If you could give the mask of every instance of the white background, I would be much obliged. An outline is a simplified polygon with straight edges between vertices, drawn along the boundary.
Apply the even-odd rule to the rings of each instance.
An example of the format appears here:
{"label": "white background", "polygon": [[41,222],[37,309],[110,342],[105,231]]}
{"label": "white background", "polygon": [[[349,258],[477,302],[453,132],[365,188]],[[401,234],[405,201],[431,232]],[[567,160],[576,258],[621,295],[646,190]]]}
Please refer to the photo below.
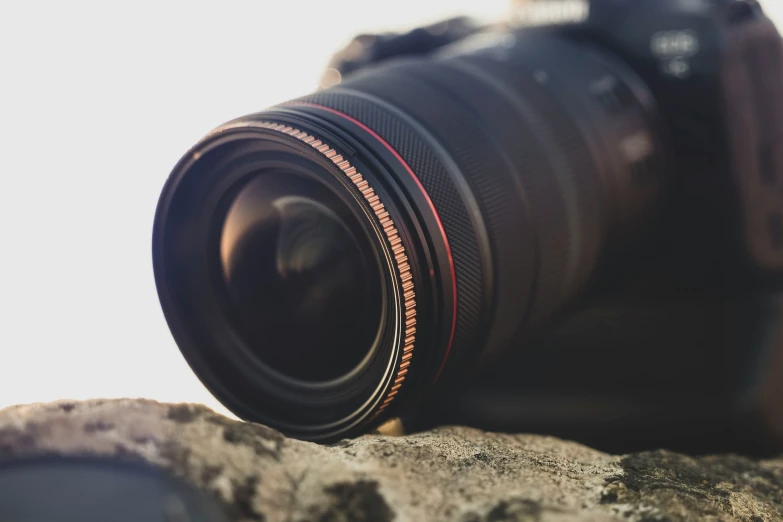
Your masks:
{"label": "white background", "polygon": [[[500,17],[509,0],[357,0],[214,2],[209,6],[196,2],[28,2],[7,0],[0,2],[0,406],[64,398],[115,397],[147,397],[165,401],[200,401],[223,411],[193,376],[171,339],[156,296],[151,265],[151,227],[158,194],[172,166],[190,145],[218,123],[312,91],[330,55],[356,33],[401,28],[462,13]],[[767,0],[768,10],[783,24],[783,0]]]}

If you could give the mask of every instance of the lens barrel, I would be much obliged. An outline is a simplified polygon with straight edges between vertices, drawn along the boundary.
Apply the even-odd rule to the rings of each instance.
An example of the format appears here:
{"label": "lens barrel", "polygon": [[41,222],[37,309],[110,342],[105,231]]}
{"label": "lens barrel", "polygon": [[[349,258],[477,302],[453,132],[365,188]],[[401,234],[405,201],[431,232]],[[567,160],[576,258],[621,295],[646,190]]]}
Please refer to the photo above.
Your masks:
{"label": "lens barrel", "polygon": [[647,222],[658,204],[664,156],[654,103],[645,87],[627,68],[602,51],[533,31],[526,35],[483,35],[448,48],[435,57],[397,60],[364,70],[334,87],[228,123],[213,131],[182,158],[164,187],[155,221],[153,249],[156,280],[163,309],[177,343],[200,379],[234,414],[309,440],[330,440],[361,432],[455,381],[482,356],[493,356],[520,344],[528,331],[552,317],[587,285],[603,251]]}

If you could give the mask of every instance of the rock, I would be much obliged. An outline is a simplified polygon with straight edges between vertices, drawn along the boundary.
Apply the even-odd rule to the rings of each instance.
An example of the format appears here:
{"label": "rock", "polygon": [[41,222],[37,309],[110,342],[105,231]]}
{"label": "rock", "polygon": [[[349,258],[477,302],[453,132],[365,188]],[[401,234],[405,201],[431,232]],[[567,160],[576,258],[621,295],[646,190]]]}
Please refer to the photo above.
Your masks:
{"label": "rock", "polygon": [[142,460],[167,469],[218,498],[235,520],[275,522],[448,521],[462,522],[567,521],[681,521],[692,520],[766,522],[783,520],[783,461],[756,461],[738,456],[689,457],[660,450],[618,457],[550,437],[488,433],[467,428],[447,427],[424,433],[400,437],[370,435],[325,446],[289,439],[268,427],[233,421],[202,406],[165,404],[144,400],[98,400],[17,406],[0,411],[0,460],[45,454],[108,455],[118,459]]}

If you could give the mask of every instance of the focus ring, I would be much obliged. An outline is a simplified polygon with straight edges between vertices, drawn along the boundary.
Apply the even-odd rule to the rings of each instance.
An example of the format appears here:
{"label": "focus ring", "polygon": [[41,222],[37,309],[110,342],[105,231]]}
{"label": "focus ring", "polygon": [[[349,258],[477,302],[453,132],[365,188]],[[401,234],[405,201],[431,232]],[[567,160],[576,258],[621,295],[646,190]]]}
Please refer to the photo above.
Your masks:
{"label": "focus ring", "polygon": [[[435,206],[442,221],[454,261],[458,299],[454,336],[449,362],[460,364],[463,358],[469,359],[470,348],[481,347],[476,341],[476,334],[480,329],[480,322],[491,316],[486,307],[489,296],[486,286],[489,268],[488,249],[480,246],[486,237],[481,216],[470,210],[465,200],[471,194],[465,195],[458,186],[453,174],[434,150],[437,145],[429,141],[411,124],[406,121],[384,100],[363,93],[335,88],[295,100],[288,105],[296,106],[300,103],[315,104],[339,111],[361,122],[385,140],[413,170]],[[306,106],[296,107],[302,111],[316,110]]]}

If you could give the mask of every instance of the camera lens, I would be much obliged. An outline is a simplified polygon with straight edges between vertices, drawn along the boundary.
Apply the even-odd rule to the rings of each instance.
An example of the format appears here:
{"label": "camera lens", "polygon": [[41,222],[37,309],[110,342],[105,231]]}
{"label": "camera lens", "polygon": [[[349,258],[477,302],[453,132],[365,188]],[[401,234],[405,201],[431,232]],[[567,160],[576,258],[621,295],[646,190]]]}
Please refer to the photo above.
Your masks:
{"label": "camera lens", "polygon": [[551,319],[588,285],[602,253],[649,222],[661,192],[664,155],[656,109],[648,89],[624,63],[599,49],[548,33],[532,31],[525,34],[483,34],[425,58],[395,59],[348,76],[341,84],[220,126],[189,151],[175,167],[160,197],[153,235],[154,270],[162,308],[178,346],[197,375],[221,402],[241,418],[267,424],[295,437],[324,442],[362,432],[391,415],[404,415],[426,400],[445,396],[482,357],[493,358],[511,349],[523,349],[531,330]]}
{"label": "camera lens", "polygon": [[417,255],[403,244],[407,218],[396,208],[397,196],[377,174],[375,168],[358,157],[347,159],[328,144],[339,143],[343,151],[351,151],[340,136],[313,123],[297,122],[297,127],[269,121],[235,123],[206,138],[179,162],[163,191],[156,218],[153,256],[160,299],[174,337],[188,363],[215,396],[241,417],[271,425],[298,437],[319,440],[337,437],[368,422],[391,403],[407,373],[416,334],[417,302],[412,264]]}
{"label": "camera lens", "polygon": [[228,300],[225,307],[238,330],[262,361],[283,374],[300,380],[323,381],[338,378],[356,367],[371,353],[379,327],[382,307],[380,274],[370,241],[345,203],[324,184],[289,171],[275,171],[255,177],[241,187],[228,209],[220,236],[221,273]]}

